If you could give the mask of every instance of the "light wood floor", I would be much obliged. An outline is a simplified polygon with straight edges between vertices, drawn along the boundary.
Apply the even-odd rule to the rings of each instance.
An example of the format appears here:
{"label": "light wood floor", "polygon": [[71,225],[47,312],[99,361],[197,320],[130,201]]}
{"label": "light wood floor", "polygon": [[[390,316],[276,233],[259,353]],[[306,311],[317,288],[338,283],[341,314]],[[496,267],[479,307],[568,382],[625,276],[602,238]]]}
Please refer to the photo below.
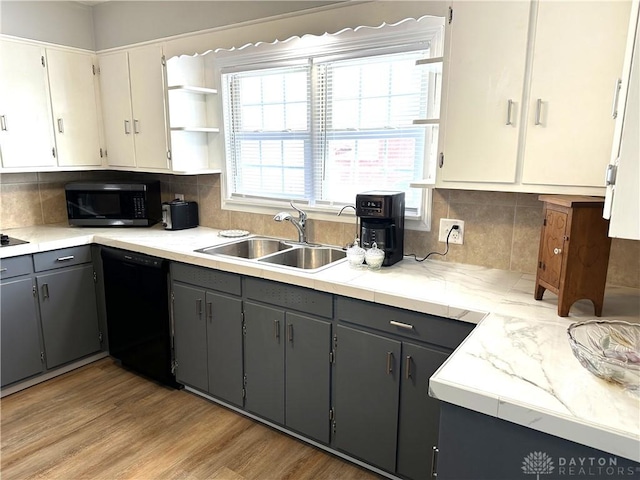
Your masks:
{"label": "light wood floor", "polygon": [[200,479],[231,480],[254,479],[344,479],[365,480],[379,478],[372,473],[190,393],[165,388],[121,368],[107,358],[69,373],[4,398],[0,402],[1,427],[0,476],[3,480],[36,478],[62,480],[93,479]]}

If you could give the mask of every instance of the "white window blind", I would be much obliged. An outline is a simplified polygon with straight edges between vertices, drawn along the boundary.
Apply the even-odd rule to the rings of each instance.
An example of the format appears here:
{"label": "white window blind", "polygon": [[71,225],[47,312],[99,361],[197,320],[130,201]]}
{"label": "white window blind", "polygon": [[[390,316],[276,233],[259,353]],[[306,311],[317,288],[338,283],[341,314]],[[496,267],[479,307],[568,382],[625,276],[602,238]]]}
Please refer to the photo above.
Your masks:
{"label": "white window blind", "polygon": [[[296,48],[292,45],[266,45],[285,55],[259,55],[255,52],[238,53],[234,64],[221,68],[227,183],[231,198],[292,200],[330,209],[354,202],[356,194],[368,190],[397,190],[406,192],[407,213],[420,216],[423,203],[423,190],[409,188],[410,181],[423,178],[437,147],[441,76],[433,70],[416,66],[417,61],[441,55],[441,27],[402,29],[402,35],[386,33],[380,28],[360,33],[352,31],[341,41],[340,34],[317,37],[313,48]],[[415,119],[434,119],[427,125],[414,125]],[[263,53],[271,49],[261,45]]]}

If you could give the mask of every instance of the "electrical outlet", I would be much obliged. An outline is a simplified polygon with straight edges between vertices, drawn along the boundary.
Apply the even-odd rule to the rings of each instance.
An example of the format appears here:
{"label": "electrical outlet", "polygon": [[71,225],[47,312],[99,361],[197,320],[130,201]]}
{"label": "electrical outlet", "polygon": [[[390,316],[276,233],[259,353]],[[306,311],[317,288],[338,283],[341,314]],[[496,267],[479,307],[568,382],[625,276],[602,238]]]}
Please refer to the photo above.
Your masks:
{"label": "electrical outlet", "polygon": [[175,193],[174,196],[174,198],[180,200],[180,201],[184,201],[184,194],[179,193]]}
{"label": "electrical outlet", "polygon": [[449,244],[463,244],[464,230],[464,221],[459,220],[455,219],[440,219],[439,242],[445,243],[448,235],[453,225],[458,225],[458,229],[452,231],[449,237]]}

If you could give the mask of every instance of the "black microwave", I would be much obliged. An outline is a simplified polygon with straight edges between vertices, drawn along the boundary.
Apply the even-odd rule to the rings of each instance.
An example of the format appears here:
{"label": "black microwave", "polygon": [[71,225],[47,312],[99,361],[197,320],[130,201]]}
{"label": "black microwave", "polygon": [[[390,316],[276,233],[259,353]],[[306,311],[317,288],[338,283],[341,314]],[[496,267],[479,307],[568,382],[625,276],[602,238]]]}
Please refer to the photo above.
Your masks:
{"label": "black microwave", "polygon": [[151,226],[162,220],[162,209],[160,187],[160,181],[148,182],[73,182],[65,185],[65,191],[69,224],[81,226]]}

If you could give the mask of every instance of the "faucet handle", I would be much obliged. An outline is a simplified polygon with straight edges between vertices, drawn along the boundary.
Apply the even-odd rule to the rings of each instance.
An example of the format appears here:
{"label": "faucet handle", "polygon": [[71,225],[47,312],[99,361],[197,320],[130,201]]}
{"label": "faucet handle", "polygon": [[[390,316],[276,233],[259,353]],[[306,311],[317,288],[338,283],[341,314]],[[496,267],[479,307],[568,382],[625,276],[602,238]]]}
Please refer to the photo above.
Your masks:
{"label": "faucet handle", "polygon": [[293,201],[290,201],[290,206],[295,210],[298,212],[299,222],[302,226],[303,225],[307,218],[307,213],[302,210],[294,205]]}

